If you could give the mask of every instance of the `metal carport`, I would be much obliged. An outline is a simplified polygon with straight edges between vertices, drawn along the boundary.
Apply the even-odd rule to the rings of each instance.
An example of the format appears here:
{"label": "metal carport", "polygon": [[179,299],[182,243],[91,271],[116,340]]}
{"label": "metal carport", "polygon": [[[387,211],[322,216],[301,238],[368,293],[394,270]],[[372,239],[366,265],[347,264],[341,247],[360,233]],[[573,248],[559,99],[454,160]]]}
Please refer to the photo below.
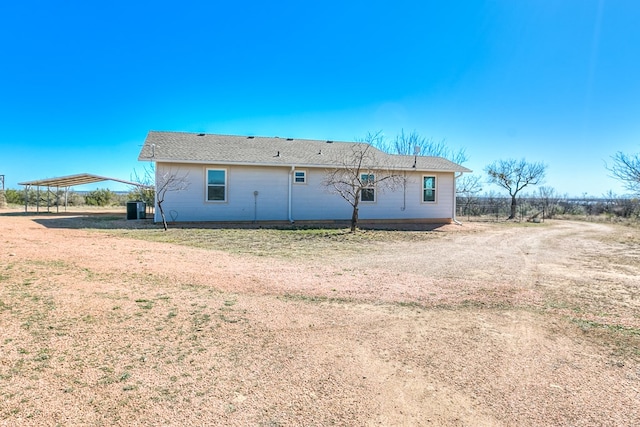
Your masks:
{"label": "metal carport", "polygon": [[[140,187],[146,187],[145,185],[130,181],[114,178],[85,173],[80,174],[29,181],[18,183],[18,185],[23,185],[25,193],[25,212],[28,212],[28,191],[31,186],[36,186],[38,195],[36,202],[36,212],[39,212],[40,187],[47,187],[47,211],[49,211],[50,205],[50,201],[49,196],[51,187],[56,187],[56,192],[61,188],[65,188],[65,211],[67,207],[67,197],[70,186],[81,185],[104,181],[113,181]],[[56,202],[56,212],[59,212],[59,204]]]}

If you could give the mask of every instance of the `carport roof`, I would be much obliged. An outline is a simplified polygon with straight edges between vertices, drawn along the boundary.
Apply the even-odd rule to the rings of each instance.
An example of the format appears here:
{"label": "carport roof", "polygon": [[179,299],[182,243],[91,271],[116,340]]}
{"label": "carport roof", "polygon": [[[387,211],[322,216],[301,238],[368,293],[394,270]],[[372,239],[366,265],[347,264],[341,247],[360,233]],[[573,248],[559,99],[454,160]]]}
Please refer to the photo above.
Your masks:
{"label": "carport roof", "polygon": [[145,186],[143,184],[115,178],[107,177],[85,173],[80,174],[72,175],[29,181],[18,183],[19,185],[32,186],[64,187],[87,184],[104,181],[113,181],[135,186]]}

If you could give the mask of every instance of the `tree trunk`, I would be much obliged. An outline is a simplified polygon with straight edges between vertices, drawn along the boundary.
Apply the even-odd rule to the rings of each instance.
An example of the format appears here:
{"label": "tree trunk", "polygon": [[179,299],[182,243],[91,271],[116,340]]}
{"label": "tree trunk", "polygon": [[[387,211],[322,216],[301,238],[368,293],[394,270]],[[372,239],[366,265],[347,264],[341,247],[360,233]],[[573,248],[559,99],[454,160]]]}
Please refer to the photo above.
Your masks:
{"label": "tree trunk", "polygon": [[159,200],[157,204],[162,218],[163,228],[164,226],[164,231],[167,231],[168,227],[165,216],[162,206],[162,202],[160,201]]}
{"label": "tree trunk", "polygon": [[358,208],[356,204],[353,208],[352,216],[351,221],[351,232],[354,233],[356,232],[358,220]]}
{"label": "tree trunk", "polygon": [[512,195],[511,208],[510,215],[508,219],[510,220],[516,218],[516,213],[517,203],[515,195],[513,197]]}

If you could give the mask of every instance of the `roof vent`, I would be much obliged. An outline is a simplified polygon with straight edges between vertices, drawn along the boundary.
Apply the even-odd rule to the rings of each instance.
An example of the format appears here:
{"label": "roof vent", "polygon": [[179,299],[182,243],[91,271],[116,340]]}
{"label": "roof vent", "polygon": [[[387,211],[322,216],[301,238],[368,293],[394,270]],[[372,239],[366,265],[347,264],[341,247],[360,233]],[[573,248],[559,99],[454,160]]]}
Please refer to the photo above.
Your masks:
{"label": "roof vent", "polygon": [[205,136],[205,134],[203,133],[199,133],[198,136]]}
{"label": "roof vent", "polygon": [[254,139],[254,136],[248,136],[247,139]]}
{"label": "roof vent", "polygon": [[280,151],[277,151],[277,155],[276,153],[275,157],[280,157]]}
{"label": "roof vent", "polygon": [[322,155],[322,150],[319,150],[318,155]]}
{"label": "roof vent", "polygon": [[333,141],[332,140],[328,140],[325,142],[329,143],[333,143]]}

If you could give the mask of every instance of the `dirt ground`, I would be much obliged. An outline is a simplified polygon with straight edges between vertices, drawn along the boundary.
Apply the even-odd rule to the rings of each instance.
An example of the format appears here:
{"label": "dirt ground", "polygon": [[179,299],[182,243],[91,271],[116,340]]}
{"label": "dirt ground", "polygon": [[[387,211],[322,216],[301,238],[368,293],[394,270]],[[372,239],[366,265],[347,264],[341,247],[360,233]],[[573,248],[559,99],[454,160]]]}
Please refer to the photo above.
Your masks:
{"label": "dirt ground", "polygon": [[337,426],[623,426],[640,425],[640,238],[638,229],[584,222],[554,221],[531,225],[469,223],[415,234],[412,239],[372,243],[369,249],[351,254],[326,248],[316,257],[257,256],[126,238],[107,231],[71,227],[58,216],[18,214],[0,210],[0,426],[114,425]]}

